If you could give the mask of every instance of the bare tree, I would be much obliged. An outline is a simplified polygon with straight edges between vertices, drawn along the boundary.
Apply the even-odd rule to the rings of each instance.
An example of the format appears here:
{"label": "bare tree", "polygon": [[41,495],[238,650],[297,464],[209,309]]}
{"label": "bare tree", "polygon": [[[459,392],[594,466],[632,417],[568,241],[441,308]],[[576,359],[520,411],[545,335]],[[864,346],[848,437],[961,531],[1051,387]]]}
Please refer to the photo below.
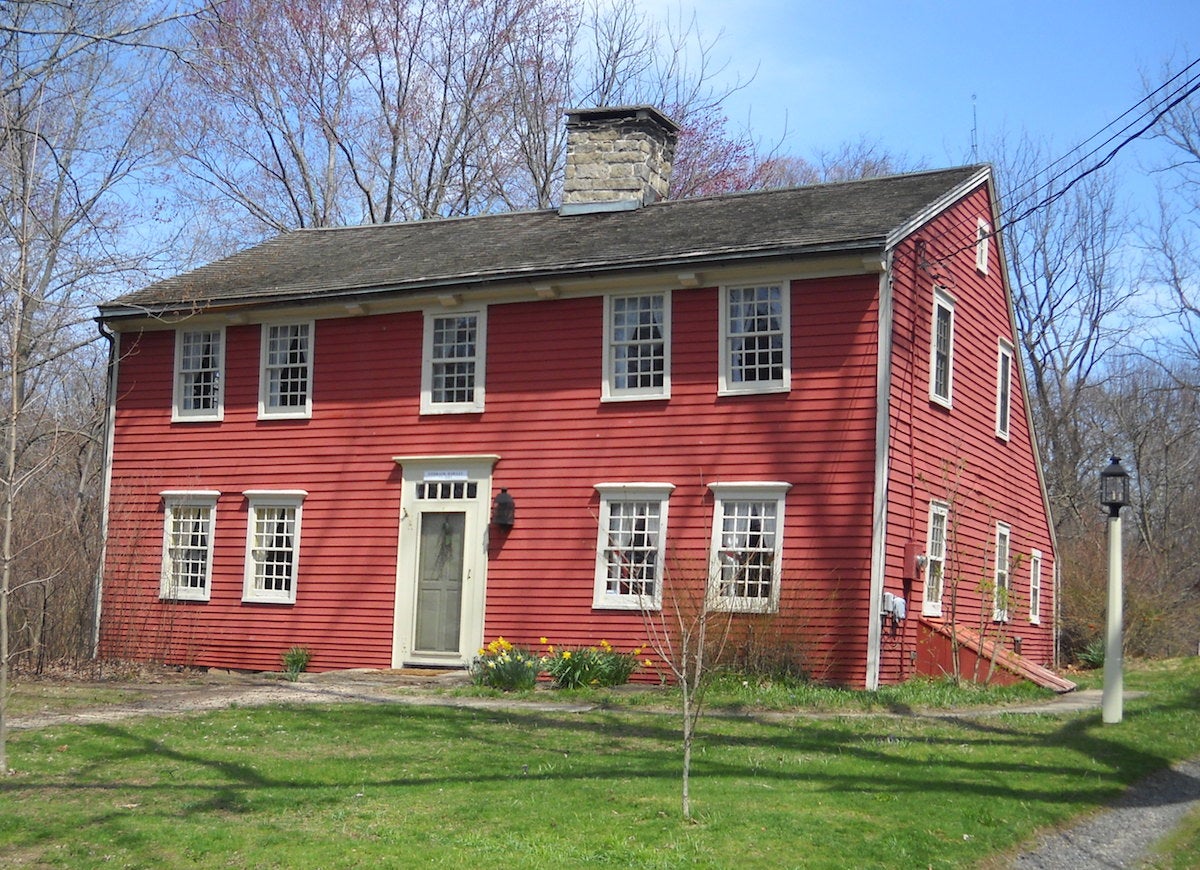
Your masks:
{"label": "bare tree", "polygon": [[793,155],[773,155],[761,159],[755,168],[748,186],[755,189],[766,189],[862,179],[910,171],[921,168],[906,157],[888,152],[880,143],[864,138],[846,144],[832,150],[818,152],[811,159]]}
{"label": "bare tree", "polygon": [[155,21],[121,3],[96,0],[55,4],[21,1],[7,4],[8,20],[0,32],[0,190],[0,305],[4,327],[0,340],[3,452],[0,487],[0,768],[6,771],[5,718],[10,659],[18,653],[40,656],[51,632],[50,609],[60,597],[88,598],[98,553],[97,482],[100,467],[99,402],[92,344],[97,336],[89,321],[95,298],[109,294],[131,262],[121,251],[123,229],[140,221],[131,203],[118,195],[151,153],[139,133],[149,93],[137,86],[146,81],[146,68],[129,63],[130,44],[148,37]]}
{"label": "bare tree", "polygon": [[694,195],[717,178],[723,191],[739,186],[737,172],[750,165],[751,147],[746,136],[730,136],[720,106],[732,90],[712,84],[723,70],[712,62],[713,41],[703,41],[694,22],[674,29],[654,23],[630,0],[581,4],[568,0],[303,0],[283,6],[263,0],[226,0],[190,29],[186,61],[159,113],[161,144],[173,154],[184,193],[214,215],[240,212],[222,246],[230,249],[258,235],[303,227],[428,218],[551,205],[559,189],[565,149],[562,115],[572,107],[591,104],[654,103],[683,125],[675,171],[680,195]]}
{"label": "bare tree", "polygon": [[678,570],[664,572],[661,608],[647,598],[643,602],[641,612],[648,644],[669,672],[680,693],[682,763],[681,768],[681,813],[685,821],[693,821],[690,785],[694,745],[704,710],[705,695],[720,665],[730,638],[734,615],[731,609],[721,606],[715,591],[721,581],[719,575],[711,580],[688,575],[692,572]]}
{"label": "bare tree", "polygon": [[[1103,378],[1106,364],[1114,361],[1128,332],[1129,305],[1136,288],[1120,256],[1131,240],[1129,216],[1118,198],[1116,179],[1107,172],[1094,173],[1062,195],[1058,187],[1067,180],[1044,182],[1047,147],[1025,140],[1010,148],[1003,141],[994,148],[1006,214],[1001,223],[1006,235],[1015,315],[1028,378],[1032,409],[1055,520],[1060,533],[1082,525],[1094,510],[1094,464],[1106,449],[1086,422],[1090,388]],[[1022,215],[1021,219],[1007,224],[1010,215]]]}
{"label": "bare tree", "polygon": [[[1162,113],[1153,135],[1166,148],[1156,168],[1159,195],[1157,222],[1146,241],[1150,255],[1149,280],[1164,293],[1161,302],[1165,314],[1172,318],[1174,327],[1160,338],[1171,358],[1181,357],[1189,361],[1185,370],[1194,376],[1200,369],[1200,228],[1195,219],[1200,209],[1200,94],[1194,91],[1181,101],[1176,101],[1177,90],[1152,89],[1147,85],[1156,114]],[[1162,79],[1177,83],[1179,75],[1169,64],[1164,67]],[[1200,390],[1200,382],[1181,384],[1193,390]],[[1184,84],[1195,82],[1194,76]]]}

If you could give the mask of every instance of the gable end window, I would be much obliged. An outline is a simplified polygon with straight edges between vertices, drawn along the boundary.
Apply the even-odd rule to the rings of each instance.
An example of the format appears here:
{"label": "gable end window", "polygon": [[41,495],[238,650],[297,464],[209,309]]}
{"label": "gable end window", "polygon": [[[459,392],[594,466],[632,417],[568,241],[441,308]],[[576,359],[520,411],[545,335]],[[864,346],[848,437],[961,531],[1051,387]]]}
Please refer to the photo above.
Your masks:
{"label": "gable end window", "polygon": [[264,324],[262,331],[262,363],[261,367],[259,416],[277,418],[306,418],[311,416],[312,354],[313,323],[309,322],[282,324]]}
{"label": "gable end window", "polygon": [[996,436],[1004,440],[1008,440],[1010,423],[1011,401],[1012,370],[1014,355],[1012,345],[1001,339],[998,351],[996,413]]}
{"label": "gable end window", "polygon": [[467,413],[483,411],[486,349],[486,309],[472,311],[427,313],[425,317],[421,402],[421,413]]}
{"label": "gable end window", "polygon": [[216,491],[168,491],[161,493],[164,503],[164,526],[160,596],[164,599],[208,601],[211,593],[213,546],[217,500],[220,494]]}
{"label": "gable end window", "polygon": [[249,602],[295,604],[299,562],[302,502],[308,493],[302,491],[245,491],[249,503],[243,601]]}
{"label": "gable end window", "polygon": [[708,601],[714,609],[741,612],[775,612],[778,608],[780,589],[785,497],[791,484],[780,482],[746,482],[742,483],[715,483],[708,485],[715,497],[713,526],[711,542]]}
{"label": "gable end window", "polygon": [[675,486],[669,483],[602,483],[595,486],[600,495],[600,516],[593,607],[610,609],[656,610],[661,607],[663,572],[669,497]]}
{"label": "gable end window", "polygon": [[991,228],[987,222],[981,219],[977,223],[975,254],[975,267],[978,272],[986,275],[988,271],[988,265]]}
{"label": "gable end window", "polygon": [[172,420],[211,421],[223,419],[224,328],[208,329],[178,329],[176,335],[175,372],[173,409]]}
{"label": "gable end window", "polygon": [[722,346],[720,356],[719,393],[723,395],[789,391],[791,384],[790,351],[790,297],[788,284],[782,282],[755,286],[723,287],[720,294],[720,326]]}
{"label": "gable end window", "polygon": [[931,332],[930,397],[932,401],[950,408],[952,400],[954,323],[954,301],[943,288],[935,288]]}
{"label": "gable end window", "polygon": [[605,297],[605,320],[604,324],[605,364],[602,398],[606,400],[649,399],[670,398],[670,319],[671,297],[669,292],[635,295],[610,295]]}
{"label": "gable end window", "polygon": [[922,605],[922,615],[938,617],[942,615],[942,600],[944,591],[949,517],[949,506],[942,502],[931,502],[929,512],[924,591]]}
{"label": "gable end window", "polygon": [[997,522],[995,529],[995,566],[993,596],[993,620],[999,622],[1007,622],[1009,618],[1011,599],[1010,555],[1011,527],[1004,522]]}

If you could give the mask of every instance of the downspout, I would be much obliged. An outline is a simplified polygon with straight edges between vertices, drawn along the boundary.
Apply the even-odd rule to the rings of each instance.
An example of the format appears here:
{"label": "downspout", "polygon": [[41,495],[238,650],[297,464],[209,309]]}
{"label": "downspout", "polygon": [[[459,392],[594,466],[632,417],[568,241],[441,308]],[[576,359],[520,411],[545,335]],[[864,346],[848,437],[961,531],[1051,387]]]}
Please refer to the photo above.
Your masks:
{"label": "downspout", "polygon": [[115,411],[117,380],[117,367],[120,344],[120,335],[108,329],[102,320],[97,320],[98,332],[109,344],[109,356],[107,366],[107,381],[103,457],[103,484],[100,526],[101,538],[98,563],[94,583],[94,618],[92,636],[92,658],[96,658],[99,652],[100,629],[107,551],[114,439],[115,435]]}
{"label": "downspout", "polygon": [[892,285],[893,250],[887,249],[880,278],[879,295],[876,396],[875,459],[872,516],[872,536],[865,688],[872,692],[879,687],[882,639],[882,607],[886,562],[886,543],[890,442],[890,400],[892,377],[892,359],[894,315],[894,301]]}

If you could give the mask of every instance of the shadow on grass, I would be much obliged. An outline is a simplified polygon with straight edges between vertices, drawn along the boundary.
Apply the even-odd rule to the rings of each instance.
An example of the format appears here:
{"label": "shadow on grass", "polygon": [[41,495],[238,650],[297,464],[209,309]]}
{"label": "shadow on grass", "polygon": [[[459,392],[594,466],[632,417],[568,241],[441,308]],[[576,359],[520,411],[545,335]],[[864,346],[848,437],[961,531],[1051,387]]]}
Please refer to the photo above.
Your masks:
{"label": "shadow on grass", "polygon": [[[238,812],[250,804],[243,793],[276,791],[284,803],[290,794],[348,787],[413,788],[482,785],[517,780],[678,780],[678,716],[660,713],[604,711],[582,714],[373,704],[369,706],[296,707],[228,711],[154,723],[165,735],[152,738],[136,726],[96,725],[77,729],[97,748],[76,773],[34,780],[27,776],[0,782],[0,795],[43,789],[132,792],[193,791],[209,796],[189,805],[191,812]],[[995,719],[927,716],[765,721],[711,717],[702,723],[694,775],[802,784],[813,791],[910,796],[914,801],[939,793],[1090,806],[1110,800],[1125,786],[1152,771],[1170,767],[1167,757],[1133,748],[1099,723],[1098,713],[1058,718]],[[291,758],[279,731],[303,736],[308,757]],[[222,718],[241,715],[251,719],[234,741]],[[794,759],[772,770],[748,759],[749,755]],[[229,756],[260,741],[263,749],[244,761]],[[205,749],[190,748],[209,729],[216,737]]]}

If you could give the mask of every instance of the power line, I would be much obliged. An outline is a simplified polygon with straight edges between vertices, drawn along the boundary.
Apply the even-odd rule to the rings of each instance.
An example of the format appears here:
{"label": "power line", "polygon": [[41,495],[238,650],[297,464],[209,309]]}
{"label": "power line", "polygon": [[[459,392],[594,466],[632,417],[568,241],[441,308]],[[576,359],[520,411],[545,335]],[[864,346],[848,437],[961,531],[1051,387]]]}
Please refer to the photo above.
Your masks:
{"label": "power line", "polygon": [[[1149,132],[1159,121],[1200,89],[1200,57],[1198,57],[1074,148],[1013,189],[1030,188],[1028,192],[1002,210],[995,231],[1005,230],[1060,199],[1076,185],[1111,162],[1120,151]],[[1083,166],[1125,133],[1129,133],[1100,159],[1080,171],[1062,186],[1056,189],[1054,183]],[[1136,111],[1135,116],[1086,153],[1072,159],[1084,146],[1103,135]],[[931,261],[940,263],[974,246],[976,242],[973,232],[970,242]],[[1068,160],[1073,161],[1038,184],[1034,184],[1038,178]],[[961,228],[956,226],[937,234],[942,238],[953,230]],[[1025,205],[1046,191],[1051,191],[1030,205]],[[972,223],[964,217],[962,228]],[[1020,209],[1014,216],[1005,218]],[[1175,84],[1182,77],[1183,83]]]}
{"label": "power line", "polygon": [[[1031,185],[1038,176],[1067,160],[1074,154],[1142,106],[1148,104],[1138,115],[1086,153],[1033,188],[1017,202],[1007,206],[1004,212],[1011,212],[1021,207],[1031,199],[1052,187],[1054,183],[1079,167],[1119,137],[1134,127],[1139,128],[1123,140],[1102,159],[1070,180],[1065,186],[1020,212],[1017,217],[1006,220],[1006,226],[1015,223],[1058,199],[1084,178],[1108,164],[1124,148],[1142,136],[1174,108],[1200,89],[1200,71],[1189,76],[1183,83],[1160,99],[1160,93],[1173,87],[1173,83],[1200,65],[1200,56],[1152,91],[1065,155],[1049,164],[1043,171],[1019,186]],[[1149,122],[1142,121],[1153,112]]]}

